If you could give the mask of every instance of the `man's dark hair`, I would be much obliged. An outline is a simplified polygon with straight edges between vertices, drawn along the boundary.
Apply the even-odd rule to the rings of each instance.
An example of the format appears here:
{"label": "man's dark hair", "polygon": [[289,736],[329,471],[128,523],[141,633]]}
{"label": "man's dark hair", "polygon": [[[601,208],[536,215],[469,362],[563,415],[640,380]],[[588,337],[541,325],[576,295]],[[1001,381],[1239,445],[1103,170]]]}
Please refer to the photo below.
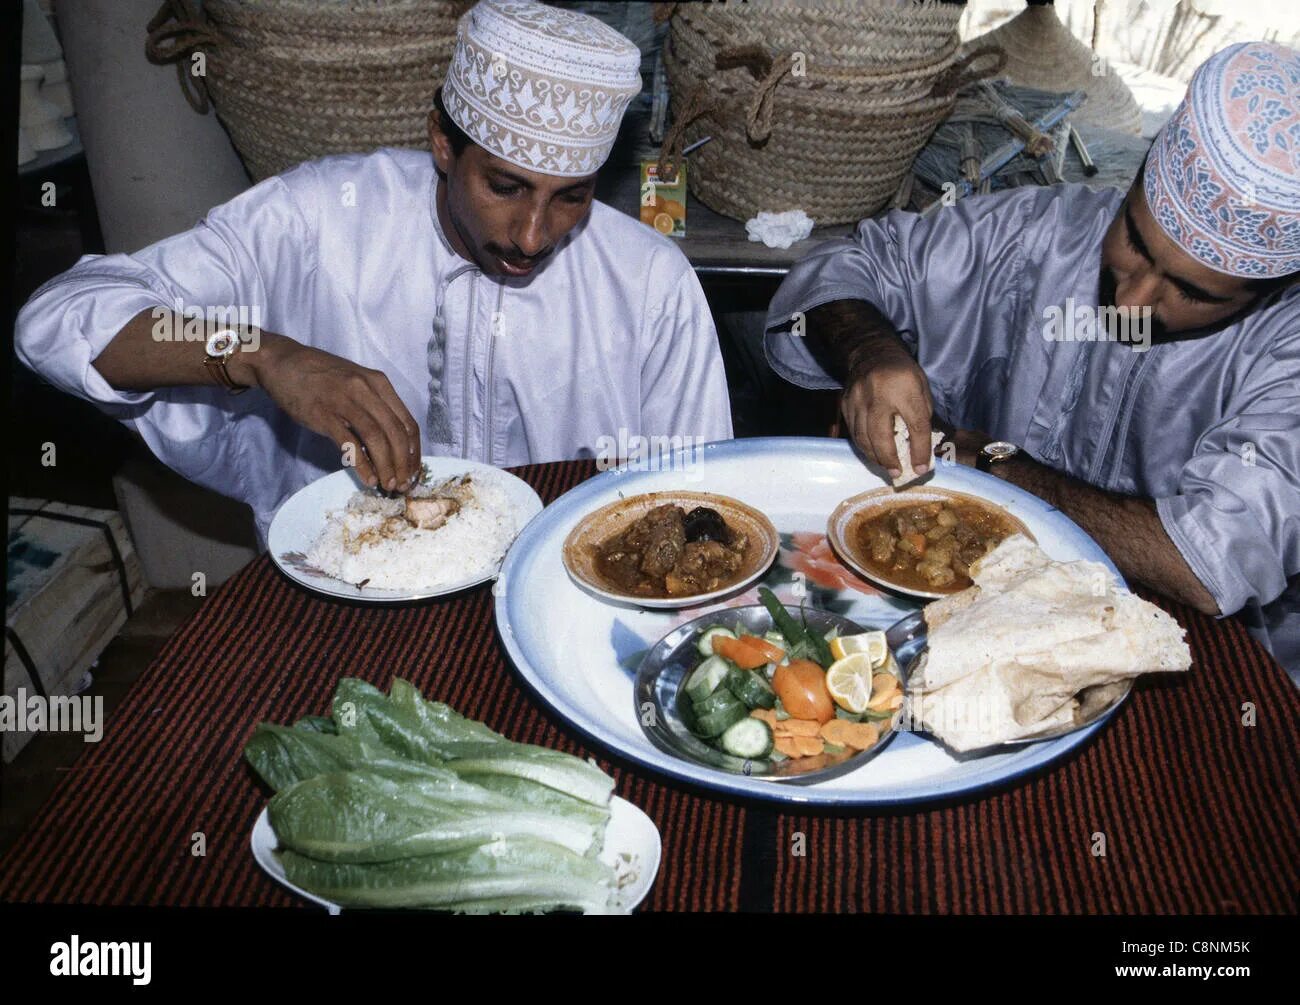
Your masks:
{"label": "man's dark hair", "polygon": [[460,156],[468,145],[472,142],[469,137],[451,118],[448,113],[442,98],[442,89],[440,86],[434,93],[434,107],[438,114],[442,132],[446,135],[456,156]]}
{"label": "man's dark hair", "polygon": [[1263,296],[1267,296],[1300,281],[1300,272],[1294,272],[1280,277],[1261,279],[1251,279],[1248,284],[1251,289],[1258,292]]}

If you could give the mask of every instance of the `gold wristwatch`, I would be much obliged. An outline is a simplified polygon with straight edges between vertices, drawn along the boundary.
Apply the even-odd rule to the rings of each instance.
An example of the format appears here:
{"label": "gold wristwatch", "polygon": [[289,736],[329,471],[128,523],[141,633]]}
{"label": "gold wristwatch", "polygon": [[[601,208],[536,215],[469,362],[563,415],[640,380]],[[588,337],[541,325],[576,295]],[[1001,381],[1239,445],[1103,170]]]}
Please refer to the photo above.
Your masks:
{"label": "gold wristwatch", "polygon": [[237,394],[247,390],[249,386],[237,384],[230,375],[227,368],[228,361],[239,349],[242,343],[239,333],[232,329],[222,329],[210,335],[206,340],[204,366],[217,382],[226,388],[232,394]]}

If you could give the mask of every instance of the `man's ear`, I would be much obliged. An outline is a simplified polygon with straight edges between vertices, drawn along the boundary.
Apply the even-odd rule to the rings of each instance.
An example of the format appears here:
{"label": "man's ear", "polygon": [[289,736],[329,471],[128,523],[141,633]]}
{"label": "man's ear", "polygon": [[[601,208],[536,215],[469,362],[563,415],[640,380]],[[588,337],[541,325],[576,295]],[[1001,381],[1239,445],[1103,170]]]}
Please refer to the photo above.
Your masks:
{"label": "man's ear", "polygon": [[439,114],[437,108],[430,108],[427,118],[427,126],[430,143],[430,148],[438,171],[444,174],[448,173],[454,159],[454,154],[449,140],[442,130]]}

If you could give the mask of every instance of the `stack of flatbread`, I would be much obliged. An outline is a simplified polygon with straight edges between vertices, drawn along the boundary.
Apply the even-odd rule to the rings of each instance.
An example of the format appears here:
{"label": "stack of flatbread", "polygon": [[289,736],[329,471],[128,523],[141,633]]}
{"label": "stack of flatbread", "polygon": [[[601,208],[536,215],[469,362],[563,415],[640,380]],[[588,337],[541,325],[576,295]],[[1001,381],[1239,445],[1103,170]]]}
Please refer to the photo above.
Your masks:
{"label": "stack of flatbread", "polygon": [[953,749],[960,752],[1020,739],[1087,720],[1094,710],[1107,706],[1132,677],[1148,672],[1188,670],[1192,661],[1180,625],[1164,611],[1121,588],[1105,565],[1089,561],[1061,562],[1052,560],[1024,535],[1016,534],[972,566],[973,586],[925,608],[929,645],[909,674],[908,714],[914,726],[928,730]]}
{"label": "stack of flatbread", "polygon": [[[899,461],[900,475],[892,479],[892,487],[899,488],[904,487],[918,478],[912,463],[910,453],[910,431],[902,416],[894,414],[894,440]],[[943,433],[932,430],[929,462],[930,470],[934,470],[935,462],[934,451],[943,439]]]}

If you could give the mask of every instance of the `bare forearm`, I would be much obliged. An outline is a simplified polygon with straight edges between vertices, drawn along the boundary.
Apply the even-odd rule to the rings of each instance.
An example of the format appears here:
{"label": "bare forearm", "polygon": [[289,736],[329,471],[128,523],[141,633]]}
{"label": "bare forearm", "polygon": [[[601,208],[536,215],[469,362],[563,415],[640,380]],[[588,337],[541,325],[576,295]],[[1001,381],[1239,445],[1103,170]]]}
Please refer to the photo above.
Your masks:
{"label": "bare forearm", "polygon": [[846,386],[884,356],[904,355],[910,358],[910,354],[891,323],[869,302],[857,300],[837,300],[820,306],[808,312],[807,336],[810,351],[837,381]]}
{"label": "bare forearm", "polygon": [[[92,363],[111,386],[120,390],[148,390],[170,386],[215,384],[214,378],[204,363],[204,338],[218,329],[216,325],[203,322],[202,339],[191,323],[181,316],[159,308],[142,311],[129,321]],[[228,373],[238,384],[258,386],[258,366],[284,337],[250,328],[245,334],[249,341],[227,362]]]}
{"label": "bare forearm", "polygon": [[1126,578],[1140,582],[1172,598],[1213,616],[1219,613],[1216,602],[1190,568],[1165,530],[1153,501],[1108,492],[1045,466],[1022,454],[1013,459],[993,466],[992,471],[1000,477],[1032,493],[1068,515],[1102,546]]}

